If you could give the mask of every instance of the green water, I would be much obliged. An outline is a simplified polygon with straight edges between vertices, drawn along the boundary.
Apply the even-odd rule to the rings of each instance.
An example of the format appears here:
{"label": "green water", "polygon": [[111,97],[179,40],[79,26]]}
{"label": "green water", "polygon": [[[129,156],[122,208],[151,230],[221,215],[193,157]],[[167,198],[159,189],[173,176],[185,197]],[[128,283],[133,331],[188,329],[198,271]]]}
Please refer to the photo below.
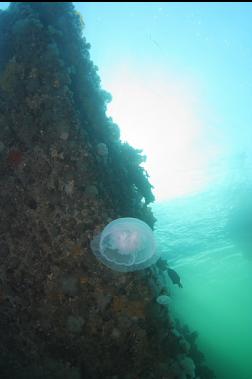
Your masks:
{"label": "green water", "polygon": [[214,370],[218,379],[252,379],[252,262],[245,257],[228,232],[230,214],[230,203],[232,199],[222,190],[217,193],[207,193],[166,203],[156,205],[154,209],[157,218],[156,237],[163,256],[180,275],[184,288],[180,289],[173,285],[167,280],[168,285],[172,287],[172,301],[170,307],[172,313],[192,329],[199,332],[198,344],[206,359],[206,363]]}

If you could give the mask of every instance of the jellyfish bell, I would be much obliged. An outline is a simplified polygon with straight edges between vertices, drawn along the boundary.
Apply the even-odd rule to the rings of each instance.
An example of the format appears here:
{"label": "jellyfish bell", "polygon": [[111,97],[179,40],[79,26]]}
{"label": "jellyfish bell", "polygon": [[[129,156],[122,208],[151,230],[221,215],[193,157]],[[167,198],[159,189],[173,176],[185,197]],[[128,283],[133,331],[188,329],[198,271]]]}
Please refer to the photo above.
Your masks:
{"label": "jellyfish bell", "polygon": [[156,300],[158,304],[163,305],[169,305],[171,301],[171,298],[167,295],[161,295],[159,296],[158,296]]}
{"label": "jellyfish bell", "polygon": [[140,270],[148,267],[157,261],[159,257],[156,250],[156,245],[153,232],[149,226],[144,222],[136,218],[130,218],[119,218],[111,222],[104,228],[102,232],[91,241],[91,248],[96,257],[106,266],[116,271],[126,272]]}

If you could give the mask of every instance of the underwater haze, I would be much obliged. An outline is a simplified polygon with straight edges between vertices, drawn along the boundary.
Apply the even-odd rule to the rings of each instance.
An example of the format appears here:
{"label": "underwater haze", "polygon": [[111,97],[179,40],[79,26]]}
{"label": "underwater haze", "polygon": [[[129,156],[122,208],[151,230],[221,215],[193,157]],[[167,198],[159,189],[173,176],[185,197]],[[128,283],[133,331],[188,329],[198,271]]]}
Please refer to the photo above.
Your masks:
{"label": "underwater haze", "polygon": [[94,47],[92,54],[101,70],[104,86],[114,95],[109,110],[115,121],[119,123],[123,137],[136,147],[142,147],[147,156],[146,165],[157,201],[153,208],[157,221],[155,228],[159,247],[169,264],[179,272],[184,289],[173,287],[171,311],[192,330],[197,330],[199,334],[198,342],[208,364],[215,372],[217,379],[252,379],[251,351],[252,341],[251,317],[252,311],[252,212],[251,196],[252,188],[252,152],[251,148],[252,134],[252,78],[251,74],[252,54],[252,3],[134,3],[120,3],[93,4],[88,3],[84,6],[88,38]]}
{"label": "underwater haze", "polygon": [[[102,5],[87,4],[85,12],[89,39],[94,46],[93,55],[100,68],[105,87],[114,95],[109,110],[115,121],[119,123],[123,137],[136,147],[142,148],[147,155],[146,165],[157,199],[153,209],[157,219],[156,234],[160,249],[170,265],[179,272],[184,289],[173,287],[171,311],[192,330],[197,330],[199,334],[198,342],[208,364],[215,372],[217,379],[252,379],[251,353],[252,339],[251,317],[252,311],[252,238],[251,205],[249,200],[251,196],[252,140],[252,78],[251,74],[252,52],[252,3],[180,3],[116,4],[107,3]],[[247,235],[243,235],[243,229],[248,229]],[[98,26],[102,27],[103,33],[98,32]],[[118,53],[113,56],[114,48]]]}
{"label": "underwater haze", "polygon": [[[180,275],[184,290],[174,287],[171,296],[173,300],[170,305],[170,309],[174,316],[199,333],[198,344],[204,354],[209,367],[213,368],[218,379],[247,379],[252,378],[251,347],[252,335],[251,321],[252,307],[252,252],[251,221],[248,225],[250,231],[247,246],[243,245],[243,235],[244,221],[248,214],[251,218],[251,207],[242,211],[244,202],[248,207],[249,203],[242,185],[230,195],[230,187],[220,183],[215,187],[210,189],[206,192],[168,202],[157,204],[153,207],[158,220],[156,226],[156,236],[163,256]],[[171,285],[168,278],[167,285]],[[239,204],[234,208],[234,203]]]}
{"label": "underwater haze", "polygon": [[252,3],[173,3],[152,2],[148,3],[84,3],[75,3],[77,8],[84,16],[86,27],[85,33],[92,47],[91,56],[99,68],[103,85],[112,95],[112,101],[109,105],[108,112],[119,125],[121,130],[121,137],[135,147],[143,149],[148,158],[145,166],[149,174],[157,201],[201,191],[215,180],[217,176],[226,174],[227,169],[233,169],[237,161],[245,155],[251,159],[252,121],[252,90],[251,66],[252,62],[251,25]]}

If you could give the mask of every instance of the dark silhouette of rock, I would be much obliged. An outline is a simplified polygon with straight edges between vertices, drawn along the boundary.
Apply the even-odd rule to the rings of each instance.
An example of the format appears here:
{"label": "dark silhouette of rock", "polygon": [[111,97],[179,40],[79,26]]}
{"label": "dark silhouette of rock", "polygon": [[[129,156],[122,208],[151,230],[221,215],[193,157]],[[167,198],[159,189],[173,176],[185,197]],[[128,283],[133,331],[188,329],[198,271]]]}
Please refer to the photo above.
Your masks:
{"label": "dark silhouette of rock", "polygon": [[0,378],[40,378],[145,378],[159,378],[159,362],[164,358],[158,344],[158,332],[149,333],[150,322],[146,316],[145,308],[151,307],[152,298],[145,275],[117,273],[100,264],[90,251],[90,241],[108,222],[119,217],[137,217],[153,227],[155,219],[148,205],[154,198],[147,174],[140,165],[144,158],[139,151],[121,142],[119,128],[106,114],[106,106],[112,97],[101,88],[97,68],[90,59],[90,46],[83,36],[83,20],[71,2],[13,2],[7,10],[0,13],[0,205],[1,209],[0,226],[0,334]]}

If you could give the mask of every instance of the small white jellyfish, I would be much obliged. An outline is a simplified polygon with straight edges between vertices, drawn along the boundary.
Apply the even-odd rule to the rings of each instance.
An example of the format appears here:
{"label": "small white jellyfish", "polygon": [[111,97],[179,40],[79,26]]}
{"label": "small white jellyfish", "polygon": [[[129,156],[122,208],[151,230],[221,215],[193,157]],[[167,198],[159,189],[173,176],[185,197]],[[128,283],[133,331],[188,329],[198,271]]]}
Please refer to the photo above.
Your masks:
{"label": "small white jellyfish", "polygon": [[158,304],[163,305],[169,305],[171,301],[171,298],[169,296],[165,295],[162,295],[158,296],[156,300]]}
{"label": "small white jellyfish", "polygon": [[100,234],[91,241],[91,248],[96,257],[104,264],[108,267],[116,271],[125,272],[140,270],[148,267],[157,261],[159,257],[156,250],[156,246],[153,232],[149,226],[144,222],[136,218],[119,218],[109,223]]}

